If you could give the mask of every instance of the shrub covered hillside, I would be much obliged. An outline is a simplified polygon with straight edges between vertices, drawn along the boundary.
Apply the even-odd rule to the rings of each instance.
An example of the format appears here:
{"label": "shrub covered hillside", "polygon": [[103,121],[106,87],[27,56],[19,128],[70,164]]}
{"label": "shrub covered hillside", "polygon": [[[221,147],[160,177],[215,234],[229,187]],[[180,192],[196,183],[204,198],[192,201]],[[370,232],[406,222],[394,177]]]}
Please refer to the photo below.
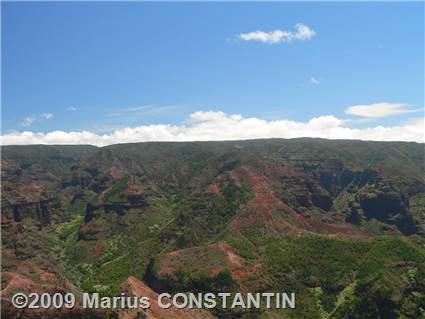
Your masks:
{"label": "shrub covered hillside", "polygon": [[[71,318],[121,317],[130,318],[202,318],[425,318],[425,149],[421,143],[339,141],[316,139],[269,139],[244,141],[168,143],[162,142],[114,145],[100,148],[89,146],[2,146],[2,316],[13,318],[31,318],[35,315],[29,311],[16,312],[9,299],[16,291],[71,291],[77,294],[86,291],[112,296],[123,291],[150,294],[182,291],[207,292],[297,292],[296,310],[261,309],[257,310],[219,309],[180,312],[170,309],[166,315],[149,310],[129,313],[92,311],[76,308],[65,315]],[[40,311],[37,318],[50,318],[56,315],[51,311]]]}

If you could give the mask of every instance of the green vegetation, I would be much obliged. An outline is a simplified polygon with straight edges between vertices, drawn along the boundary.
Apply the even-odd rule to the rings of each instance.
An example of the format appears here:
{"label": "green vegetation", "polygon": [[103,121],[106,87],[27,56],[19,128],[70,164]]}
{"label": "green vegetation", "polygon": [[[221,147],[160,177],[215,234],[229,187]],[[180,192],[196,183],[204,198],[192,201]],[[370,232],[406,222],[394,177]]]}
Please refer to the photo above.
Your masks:
{"label": "green vegetation", "polygon": [[[309,299],[316,300],[318,312],[322,318],[394,318],[405,317],[417,318],[425,314],[425,310],[422,305],[425,290],[423,285],[425,268],[425,253],[423,249],[402,238],[381,237],[368,241],[330,239],[314,236],[298,238],[268,238],[264,240],[265,250],[265,259],[268,271],[277,288],[288,287],[293,281],[311,290],[302,294],[297,298],[302,303]],[[413,300],[422,300],[415,304],[409,301]],[[404,307],[405,303],[409,303],[409,307]]]}
{"label": "green vegetation", "polygon": [[122,193],[126,190],[129,181],[129,177],[125,177],[117,181],[113,184],[112,188],[105,193],[105,201],[110,202],[118,201],[122,201],[123,200],[121,197]]}

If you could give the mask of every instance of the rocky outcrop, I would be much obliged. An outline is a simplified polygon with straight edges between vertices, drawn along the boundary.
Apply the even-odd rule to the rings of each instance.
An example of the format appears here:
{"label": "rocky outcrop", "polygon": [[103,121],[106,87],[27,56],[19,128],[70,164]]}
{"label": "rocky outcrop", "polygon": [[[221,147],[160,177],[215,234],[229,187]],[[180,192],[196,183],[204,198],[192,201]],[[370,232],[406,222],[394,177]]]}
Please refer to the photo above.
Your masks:
{"label": "rocky outcrop", "polygon": [[[141,281],[134,277],[129,277],[120,290],[127,296],[148,297],[150,302],[150,307],[146,309],[122,309],[117,312],[120,319],[135,319],[139,318],[154,319],[213,319],[215,317],[205,310],[199,309],[179,309],[173,306],[167,309],[164,309],[159,306],[157,301],[158,297],[157,293],[151,289]],[[168,299],[164,298],[164,303],[166,303]]]}
{"label": "rocky outcrop", "polygon": [[51,219],[51,206],[58,207],[59,203],[52,200],[42,200],[37,202],[21,203],[12,204],[2,207],[2,217],[7,218],[16,222],[20,222],[26,218],[30,218],[39,222],[43,225],[50,223]]}
{"label": "rocky outcrop", "polygon": [[408,203],[404,200],[402,195],[389,191],[387,192],[378,192],[361,196],[359,201],[365,217],[369,220],[374,219],[390,224],[396,225],[400,232],[406,235],[413,235],[416,231],[416,227],[413,218],[408,212]]}
{"label": "rocky outcrop", "polygon": [[[18,309],[13,306],[9,298],[5,298],[1,297],[1,308],[2,318],[7,319],[47,319],[56,318],[79,319],[104,319],[107,312],[94,309],[84,309],[77,307],[70,309],[65,308],[57,309]],[[117,314],[109,314],[108,318],[117,318]]]}
{"label": "rocky outcrop", "polygon": [[[144,209],[148,206],[147,202],[143,200],[140,201],[133,200],[133,202],[121,202],[105,203],[101,205],[94,205],[90,203],[87,204],[86,209],[85,215],[84,219],[86,223],[90,222],[95,216],[98,216],[104,213],[115,213],[121,216],[133,210],[137,210]],[[137,197],[138,200],[140,199]]]}

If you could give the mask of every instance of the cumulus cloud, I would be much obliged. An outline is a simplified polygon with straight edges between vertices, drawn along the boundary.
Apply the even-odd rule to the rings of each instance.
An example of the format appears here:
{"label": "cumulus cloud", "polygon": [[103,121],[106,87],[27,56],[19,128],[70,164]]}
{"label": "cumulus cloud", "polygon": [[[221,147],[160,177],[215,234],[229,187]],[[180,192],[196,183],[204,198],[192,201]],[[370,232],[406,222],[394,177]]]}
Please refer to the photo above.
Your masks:
{"label": "cumulus cloud", "polygon": [[381,102],[383,103],[378,103],[363,105],[354,105],[347,108],[345,112],[348,114],[353,115],[371,118],[379,118],[406,113],[413,112],[417,112],[420,110],[414,110],[410,108],[408,104],[404,103],[391,103]]}
{"label": "cumulus cloud", "polygon": [[290,42],[294,40],[308,40],[312,38],[316,35],[316,32],[304,24],[300,23],[295,25],[295,31],[285,30],[276,30],[268,32],[262,31],[256,31],[245,33],[239,34],[238,39],[242,41],[257,41],[265,43],[273,44],[283,42]]}
{"label": "cumulus cloud", "polygon": [[409,141],[424,142],[424,118],[394,126],[378,126],[366,128],[351,128],[344,126],[345,121],[330,115],[316,117],[304,122],[288,120],[273,120],[269,121],[253,117],[249,118],[236,114],[227,114],[223,112],[201,112],[192,113],[186,125],[170,125],[166,124],[148,125],[118,129],[108,134],[98,134],[87,131],[76,131],[72,132],[56,131],[45,133],[37,133],[28,131],[22,132],[11,132],[2,136],[3,144],[89,144],[101,146],[120,143],[154,141],[186,141],[231,140],[263,138],[286,138],[309,137],[337,139],[352,139],[386,141]]}
{"label": "cumulus cloud", "polygon": [[77,108],[73,106],[69,106],[67,109],[67,111],[77,111]]}
{"label": "cumulus cloud", "polygon": [[31,126],[36,120],[37,119],[33,116],[29,116],[27,117],[22,121],[21,126],[26,127]]}
{"label": "cumulus cloud", "polygon": [[47,113],[42,113],[40,116],[45,119],[47,119],[47,120],[52,118],[53,116],[53,114],[49,112],[45,112]]}

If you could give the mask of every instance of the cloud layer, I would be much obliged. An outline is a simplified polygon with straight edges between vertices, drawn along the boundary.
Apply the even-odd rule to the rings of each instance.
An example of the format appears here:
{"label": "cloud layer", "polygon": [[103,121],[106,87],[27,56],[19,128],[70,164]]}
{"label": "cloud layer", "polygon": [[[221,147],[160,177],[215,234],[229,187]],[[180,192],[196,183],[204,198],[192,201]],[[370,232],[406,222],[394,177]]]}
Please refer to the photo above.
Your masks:
{"label": "cloud layer", "polygon": [[76,131],[72,132],[56,131],[45,133],[37,133],[28,131],[8,133],[2,136],[2,144],[90,144],[100,146],[121,143],[152,141],[195,141],[218,140],[231,140],[265,138],[286,138],[309,137],[337,139],[354,139],[384,141],[409,141],[424,142],[424,118],[395,126],[379,126],[367,128],[351,128],[344,126],[344,121],[331,115],[316,117],[304,122],[285,120],[277,120],[269,121],[253,117],[249,118],[238,115],[212,111],[206,112],[200,111],[191,114],[186,125],[170,125],[166,124],[150,125],[119,129],[107,134],[98,134],[87,131]]}
{"label": "cloud layer", "polygon": [[382,102],[384,103],[379,103],[364,105],[354,105],[347,108],[346,112],[347,114],[359,116],[371,118],[379,118],[396,115],[404,113],[414,112],[418,112],[418,110],[412,110],[408,104],[402,103],[388,103]]}
{"label": "cloud layer", "polygon": [[295,31],[285,30],[276,30],[268,32],[262,31],[257,31],[239,34],[238,39],[242,41],[257,41],[265,43],[273,44],[283,42],[290,42],[294,40],[308,40],[315,36],[317,33],[306,25],[300,23],[295,25]]}

